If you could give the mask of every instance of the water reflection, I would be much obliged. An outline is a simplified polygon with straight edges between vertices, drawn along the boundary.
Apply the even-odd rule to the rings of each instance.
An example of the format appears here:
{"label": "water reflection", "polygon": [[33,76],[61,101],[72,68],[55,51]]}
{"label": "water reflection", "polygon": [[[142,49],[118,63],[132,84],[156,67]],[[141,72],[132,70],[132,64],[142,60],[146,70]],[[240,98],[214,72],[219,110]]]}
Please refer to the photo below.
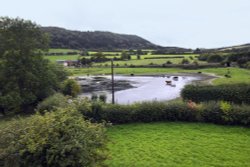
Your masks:
{"label": "water reflection", "polygon": [[[131,87],[128,87],[128,89],[115,91],[115,102],[119,104],[130,104],[136,102],[146,101],[150,101],[154,100],[161,101],[171,100],[176,98],[180,96],[180,93],[184,86],[194,81],[199,79],[198,77],[184,76],[157,76],[159,77],[151,76],[115,76],[115,81],[120,82],[120,83],[125,81],[130,84]],[[105,90],[101,90],[95,89],[94,91],[83,93],[79,96],[85,96],[90,97],[93,93],[98,95],[102,94],[106,94],[107,96],[107,101],[111,103],[111,93],[110,89]],[[110,79],[110,77],[105,77],[106,79]],[[171,84],[166,83],[171,81]]]}

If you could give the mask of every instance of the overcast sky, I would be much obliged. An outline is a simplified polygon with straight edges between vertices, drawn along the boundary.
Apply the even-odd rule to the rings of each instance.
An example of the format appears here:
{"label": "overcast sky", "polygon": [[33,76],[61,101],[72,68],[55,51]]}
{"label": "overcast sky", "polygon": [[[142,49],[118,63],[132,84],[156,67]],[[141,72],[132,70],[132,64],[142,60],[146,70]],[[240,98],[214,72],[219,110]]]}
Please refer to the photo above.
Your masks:
{"label": "overcast sky", "polygon": [[138,35],[154,43],[165,46],[175,46],[192,48],[203,47],[208,48],[250,43],[250,0],[1,0],[0,11],[0,16],[19,17],[31,20],[42,26],[57,26],[72,30],[91,31],[95,30],[108,31],[119,33],[134,34]]}

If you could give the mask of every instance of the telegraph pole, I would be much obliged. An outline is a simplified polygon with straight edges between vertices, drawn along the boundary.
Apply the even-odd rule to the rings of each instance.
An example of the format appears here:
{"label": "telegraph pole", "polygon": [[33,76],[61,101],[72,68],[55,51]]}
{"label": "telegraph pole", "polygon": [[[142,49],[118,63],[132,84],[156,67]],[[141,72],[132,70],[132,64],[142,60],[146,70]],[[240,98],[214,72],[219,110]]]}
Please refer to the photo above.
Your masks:
{"label": "telegraph pole", "polygon": [[111,77],[112,91],[112,104],[115,104],[115,100],[114,91],[114,68],[113,59],[111,59]]}

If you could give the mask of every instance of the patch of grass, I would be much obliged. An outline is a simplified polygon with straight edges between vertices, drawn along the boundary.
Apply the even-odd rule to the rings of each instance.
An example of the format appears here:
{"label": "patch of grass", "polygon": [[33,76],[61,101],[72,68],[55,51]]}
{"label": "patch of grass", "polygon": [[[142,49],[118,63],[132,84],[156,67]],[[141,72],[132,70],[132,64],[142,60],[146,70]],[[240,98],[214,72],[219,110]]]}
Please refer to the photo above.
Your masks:
{"label": "patch of grass", "polygon": [[[136,55],[132,55],[131,58],[131,60],[121,61],[114,61],[114,64],[119,64],[120,66],[124,66],[126,63],[129,67],[129,65],[149,65],[151,63],[157,65],[161,65],[167,62],[168,61],[172,62],[174,64],[181,64],[183,58],[173,58],[177,56],[182,56],[190,61],[191,64],[195,59],[198,63],[203,64],[207,63],[203,61],[198,61],[199,60],[198,59],[194,57],[198,55],[193,54],[195,55],[141,55],[140,58],[142,58],[138,60]],[[105,63],[96,63],[92,65],[94,66],[98,66],[107,64],[109,65],[112,63],[108,62],[103,62]],[[147,58],[153,58],[155,57],[164,57],[167,59],[144,59]],[[193,60],[190,59],[190,57],[193,57]],[[108,57],[111,58],[113,57]],[[116,57],[118,57],[117,55]]]}
{"label": "patch of grass", "polygon": [[79,52],[79,50],[73,49],[49,49],[49,52],[52,53],[60,53],[73,52]]}
{"label": "patch of grass", "polygon": [[182,167],[199,167],[224,166],[247,167],[250,163],[250,129],[241,127],[220,126],[211,124],[191,123],[162,123],[140,124],[136,124],[120,125],[109,128],[108,133],[110,140],[108,147],[109,147],[111,159],[106,161],[107,165],[113,167],[122,166],[151,167],[167,166]]}
{"label": "patch of grass", "polygon": [[[222,77],[223,78],[219,78],[213,81],[213,83],[217,85],[222,84],[233,84],[244,83],[249,84],[250,82],[250,71],[249,69],[235,68],[212,68],[208,69],[200,70],[198,71],[203,71],[205,73],[215,74]],[[229,69],[231,77],[232,78],[226,78],[225,75],[225,73],[226,75]]]}
{"label": "patch of grass", "polygon": [[[115,64],[120,64],[118,65],[124,66],[125,64],[130,65],[148,65],[151,63],[158,65],[161,65],[167,62],[167,61],[171,61],[174,64],[179,64],[181,63],[183,58],[175,58],[173,57],[180,56],[184,56],[184,58],[188,59],[190,62],[191,63],[195,60],[199,62],[197,63],[203,64],[207,62],[198,61],[197,58],[194,58],[198,55],[194,54],[192,55],[140,55],[141,59],[137,60],[137,56],[136,55],[132,55],[131,58],[131,60],[123,61],[114,61]],[[56,60],[77,60],[79,56],[80,55],[62,55],[58,56],[45,56],[45,58],[46,58],[53,62],[56,62]],[[79,52],[78,50],[66,49],[50,49],[49,52],[58,53],[74,52],[75,51]],[[120,56],[121,52],[101,52],[104,54],[108,54],[111,56],[105,56],[108,58],[113,58],[115,57],[120,58]],[[112,63],[108,62],[105,62],[101,63],[94,63],[93,66],[98,66],[107,64],[109,65]],[[166,59],[144,59],[147,58],[152,58],[154,57],[166,57]],[[92,55],[98,52],[89,51],[89,54]],[[190,59],[190,57],[193,57],[193,60]],[[90,56],[89,56],[85,58],[90,58]]]}
{"label": "patch of grass", "polygon": [[58,60],[77,60],[79,56],[80,55],[63,55],[59,56],[46,56],[44,57],[52,62],[56,62]]}

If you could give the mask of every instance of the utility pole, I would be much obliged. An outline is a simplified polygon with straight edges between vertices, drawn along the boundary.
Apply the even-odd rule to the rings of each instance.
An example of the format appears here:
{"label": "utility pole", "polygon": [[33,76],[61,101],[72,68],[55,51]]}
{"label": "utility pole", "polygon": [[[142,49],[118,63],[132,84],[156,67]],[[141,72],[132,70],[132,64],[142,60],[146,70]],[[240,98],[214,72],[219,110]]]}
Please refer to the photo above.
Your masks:
{"label": "utility pole", "polygon": [[113,59],[111,59],[111,77],[112,91],[112,104],[115,104],[115,100],[114,91],[114,68]]}

